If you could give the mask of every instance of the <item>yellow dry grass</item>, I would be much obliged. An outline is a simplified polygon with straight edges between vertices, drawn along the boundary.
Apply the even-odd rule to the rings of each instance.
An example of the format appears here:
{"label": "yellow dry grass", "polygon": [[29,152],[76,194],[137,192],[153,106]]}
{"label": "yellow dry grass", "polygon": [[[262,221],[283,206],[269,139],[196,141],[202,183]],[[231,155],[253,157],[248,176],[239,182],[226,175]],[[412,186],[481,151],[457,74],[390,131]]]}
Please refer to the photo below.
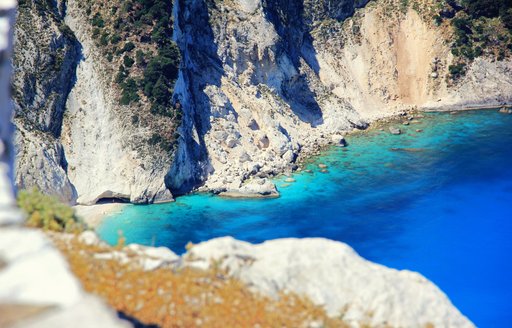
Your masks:
{"label": "yellow dry grass", "polygon": [[314,305],[308,300],[293,294],[282,295],[276,300],[265,297],[252,292],[241,282],[227,277],[221,272],[217,271],[206,272],[190,269],[176,271],[168,268],[145,272],[139,267],[129,264],[123,265],[114,260],[100,260],[94,258],[94,254],[114,250],[107,247],[92,247],[82,244],[75,239],[65,241],[54,238],[58,247],[68,259],[72,270],[81,281],[86,290],[102,297],[114,308],[146,324],[154,324],[165,327],[307,327],[312,325],[322,327],[348,327],[341,319],[329,318],[323,309]]}

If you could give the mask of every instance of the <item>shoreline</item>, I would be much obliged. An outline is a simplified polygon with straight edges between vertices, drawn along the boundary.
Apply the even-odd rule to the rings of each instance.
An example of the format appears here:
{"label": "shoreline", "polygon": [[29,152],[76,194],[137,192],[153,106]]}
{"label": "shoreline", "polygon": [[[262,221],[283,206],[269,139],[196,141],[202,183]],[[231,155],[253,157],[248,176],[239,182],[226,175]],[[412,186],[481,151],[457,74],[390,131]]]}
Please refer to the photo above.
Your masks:
{"label": "shoreline", "polygon": [[117,212],[121,211],[123,207],[124,207],[130,204],[116,203],[110,204],[83,205],[72,206],[75,211],[76,215],[83,219],[83,220],[91,229],[95,230],[99,227],[106,217]]}
{"label": "shoreline", "polygon": [[[397,124],[403,121],[408,121],[410,117],[418,116],[424,113],[430,113],[439,112],[448,113],[452,111],[494,110],[498,110],[502,108],[512,108],[512,103],[497,105],[498,104],[479,105],[455,106],[444,106],[432,108],[428,107],[420,108],[411,107],[371,121],[366,129],[347,131],[340,133],[344,138],[351,135],[363,133],[376,129],[382,129],[385,125]],[[80,205],[73,206],[77,215],[81,217],[88,226],[95,230],[100,225],[106,217],[122,210],[122,208],[131,204],[115,203],[110,204]],[[318,145],[317,148],[301,153],[294,164],[298,166],[296,170],[286,170],[268,179],[273,181],[284,176],[289,176],[302,173],[306,165],[328,148],[335,146],[334,142],[330,140],[324,144]],[[278,189],[277,194],[267,195],[244,193],[237,191],[229,191],[217,193],[213,190],[199,188],[184,195],[176,196],[175,199],[179,197],[201,193],[206,193],[227,199],[272,199],[281,197]]]}

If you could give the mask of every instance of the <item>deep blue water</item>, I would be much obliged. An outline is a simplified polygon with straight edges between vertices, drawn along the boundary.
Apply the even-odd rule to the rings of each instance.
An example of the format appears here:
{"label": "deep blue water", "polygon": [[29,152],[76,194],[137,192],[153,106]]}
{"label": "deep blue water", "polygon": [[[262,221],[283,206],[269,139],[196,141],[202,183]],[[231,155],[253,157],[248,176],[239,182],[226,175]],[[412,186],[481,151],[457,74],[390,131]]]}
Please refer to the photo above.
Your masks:
{"label": "deep blue water", "polygon": [[[166,246],[181,253],[189,240],[195,243],[216,237],[229,235],[246,241],[255,242],[284,237],[324,237],[345,242],[353,247],[365,258],[394,268],[418,271],[437,284],[460,310],[480,327],[512,327],[512,116],[490,111],[462,112],[456,115],[429,113],[419,123],[399,127],[406,132],[398,137],[376,130],[348,137],[349,148],[332,148],[308,166],[314,173],[294,174],[296,182],[287,187],[283,178],[275,180],[282,195],[279,199],[263,200],[229,200],[204,194],[180,197],[174,204],[126,207],[121,213],[109,217],[98,230],[102,238],[114,244],[121,229],[128,242]],[[327,163],[330,172],[321,174],[318,163]],[[424,129],[418,134],[415,129]]]}

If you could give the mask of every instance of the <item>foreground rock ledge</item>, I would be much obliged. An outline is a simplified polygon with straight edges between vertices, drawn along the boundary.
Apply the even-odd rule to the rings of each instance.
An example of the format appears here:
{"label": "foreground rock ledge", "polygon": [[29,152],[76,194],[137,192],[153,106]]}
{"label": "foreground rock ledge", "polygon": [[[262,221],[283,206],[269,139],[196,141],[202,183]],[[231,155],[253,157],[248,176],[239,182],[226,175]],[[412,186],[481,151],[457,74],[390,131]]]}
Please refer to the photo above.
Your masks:
{"label": "foreground rock ledge", "polygon": [[185,254],[181,265],[207,269],[214,263],[218,264],[233,277],[239,279],[263,294],[276,297],[280,291],[288,291],[309,297],[315,304],[324,306],[330,316],[342,315],[344,321],[354,326],[365,323],[371,326],[418,327],[432,326],[439,327],[475,327],[472,323],[456,309],[444,293],[431,282],[418,273],[391,269],[365,260],[346,244],[323,239],[285,239],[269,241],[257,246],[228,237],[213,240],[196,245]]}

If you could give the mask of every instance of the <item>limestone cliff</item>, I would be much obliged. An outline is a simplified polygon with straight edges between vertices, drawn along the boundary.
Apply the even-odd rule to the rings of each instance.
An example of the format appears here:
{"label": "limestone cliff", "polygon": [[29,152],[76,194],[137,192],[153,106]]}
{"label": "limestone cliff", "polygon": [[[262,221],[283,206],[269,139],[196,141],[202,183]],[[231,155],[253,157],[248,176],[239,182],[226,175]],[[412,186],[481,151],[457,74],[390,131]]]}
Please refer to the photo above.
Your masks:
{"label": "limestone cliff", "polygon": [[93,40],[93,29],[84,8],[76,1],[67,1],[65,6],[58,6],[52,1],[20,1],[16,32],[15,72],[14,87],[15,92],[17,136],[17,169],[16,182],[20,188],[37,187],[47,193],[59,195],[61,199],[71,203],[92,204],[103,198],[117,198],[137,203],[145,203],[172,200],[172,196],[164,185],[164,178],[172,160],[172,151],[163,150],[148,143],[155,130],[164,131],[174,125],[172,120],[164,118],[154,118],[150,124],[144,124],[144,117],[134,123],[134,114],[144,114],[144,107],[133,105],[119,105],[120,92],[113,82],[115,74],[114,64],[108,61]]}
{"label": "limestone cliff", "polygon": [[[123,4],[68,0],[66,6],[25,0],[20,8],[17,36],[20,41],[15,63],[18,138],[18,186],[25,187],[35,185],[66,200],[90,204],[102,198],[119,198],[138,203],[172,199],[168,189],[176,195],[200,188],[216,192],[273,195],[275,190],[266,178],[295,169],[298,156],[313,152],[350,130],[364,128],[374,120],[412,108],[459,108],[472,105],[498,105],[512,100],[511,56],[497,59],[485,53],[470,62],[463,77],[452,79],[450,67],[459,61],[452,48],[453,32],[448,23],[434,23],[442,1],[425,0],[412,3],[397,0],[355,1],[208,0],[174,1],[172,7],[146,12],[132,1]],[[171,35],[179,47],[182,59],[179,68],[163,87],[147,81],[149,69],[156,70],[143,57],[162,50]],[[154,15],[168,9],[170,17],[161,27]],[[142,51],[134,62],[129,45],[135,43]],[[180,101],[180,113],[166,111],[174,101]],[[164,103],[156,107],[148,104],[158,98]]]}
{"label": "limestone cliff", "polygon": [[331,137],[356,128],[363,128],[372,121],[411,108],[454,108],[477,104],[498,105],[512,99],[511,59],[500,61],[485,57],[476,59],[461,81],[450,80],[448,67],[455,61],[450,49],[450,33],[446,27],[436,27],[432,18],[438,9],[436,1],[421,1],[410,7],[396,0],[366,1],[200,1],[181,1],[176,8],[176,38],[183,52],[184,64],[176,92],[184,104],[185,119],[181,133],[182,137],[177,158],[167,180],[174,191],[187,190],[202,183],[205,189],[218,192],[240,190],[252,176],[261,184],[266,183],[260,179],[293,169],[297,157],[331,141]]}

